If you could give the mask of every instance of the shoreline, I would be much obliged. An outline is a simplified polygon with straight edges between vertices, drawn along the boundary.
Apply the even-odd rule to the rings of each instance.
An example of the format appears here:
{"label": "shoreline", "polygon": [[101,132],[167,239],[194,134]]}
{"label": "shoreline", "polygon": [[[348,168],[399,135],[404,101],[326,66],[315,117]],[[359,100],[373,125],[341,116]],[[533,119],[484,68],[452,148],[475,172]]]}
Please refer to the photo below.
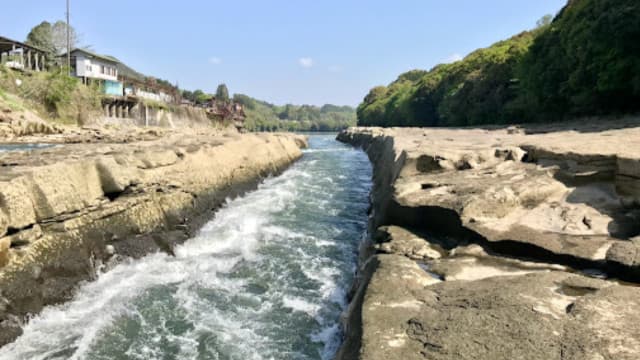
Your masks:
{"label": "shoreline", "polygon": [[228,197],[235,197],[254,189],[265,177],[280,173],[302,156],[300,149],[306,147],[306,138],[291,134],[242,134],[199,130],[191,132],[184,129],[167,136],[128,142],[74,144],[37,150],[39,157],[33,157],[34,151],[0,153],[0,161],[8,171],[0,177],[0,290],[2,304],[0,311],[0,344],[9,343],[19,336],[22,323],[31,315],[39,312],[44,306],[64,302],[72,296],[78,282],[93,279],[100,265],[116,257],[140,257],[152,252],[163,251],[171,254],[175,245],[184,242],[209,220]]}

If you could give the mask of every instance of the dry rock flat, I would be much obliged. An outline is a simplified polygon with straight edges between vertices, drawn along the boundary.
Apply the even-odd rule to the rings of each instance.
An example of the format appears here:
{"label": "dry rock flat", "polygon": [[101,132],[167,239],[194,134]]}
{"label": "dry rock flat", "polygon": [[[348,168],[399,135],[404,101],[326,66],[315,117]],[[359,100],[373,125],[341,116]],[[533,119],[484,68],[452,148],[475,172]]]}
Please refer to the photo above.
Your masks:
{"label": "dry rock flat", "polygon": [[0,152],[0,345],[11,341],[20,333],[20,326],[27,316],[39,312],[44,305],[64,301],[70,297],[77,282],[91,279],[101,264],[126,256],[141,256],[152,251],[165,251],[171,253],[174,245],[187,239],[227,198],[252,188],[263,177],[280,172],[302,155],[300,148],[306,147],[306,138],[291,134],[240,134],[233,130],[193,129],[95,129],[85,128],[61,133],[24,135],[17,140],[22,142],[55,143],[60,145],[30,151]]}
{"label": "dry rock flat", "polygon": [[550,127],[494,129],[407,129],[353,128],[340,133],[339,140],[365,148],[375,168],[370,230],[374,241],[363,255],[359,278],[345,322],[348,333],[338,359],[576,359],[640,359],[640,314],[635,310],[640,303],[640,236],[640,121],[627,119],[623,124],[607,128],[589,123]]}

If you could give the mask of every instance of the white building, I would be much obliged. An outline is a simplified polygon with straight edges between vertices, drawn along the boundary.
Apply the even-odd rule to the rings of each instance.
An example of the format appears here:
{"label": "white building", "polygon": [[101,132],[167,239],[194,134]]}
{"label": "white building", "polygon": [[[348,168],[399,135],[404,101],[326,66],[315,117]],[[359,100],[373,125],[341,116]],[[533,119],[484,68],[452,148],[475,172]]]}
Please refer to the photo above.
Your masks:
{"label": "white building", "polygon": [[154,92],[141,90],[142,89],[135,89],[134,91],[135,95],[141,98],[142,98],[159,102],[171,103],[175,100],[173,96],[161,91]]}
{"label": "white building", "polygon": [[99,55],[84,49],[76,49],[71,52],[71,65],[74,75],[81,78],[101,79],[102,80],[118,81],[117,61],[105,56]]}
{"label": "white building", "polygon": [[87,84],[99,81],[103,88],[103,92],[108,95],[123,96],[123,87],[122,83],[118,81],[118,61],[112,58],[94,53],[85,49],[75,49],[71,51],[71,66],[73,75],[82,79],[83,83]]}

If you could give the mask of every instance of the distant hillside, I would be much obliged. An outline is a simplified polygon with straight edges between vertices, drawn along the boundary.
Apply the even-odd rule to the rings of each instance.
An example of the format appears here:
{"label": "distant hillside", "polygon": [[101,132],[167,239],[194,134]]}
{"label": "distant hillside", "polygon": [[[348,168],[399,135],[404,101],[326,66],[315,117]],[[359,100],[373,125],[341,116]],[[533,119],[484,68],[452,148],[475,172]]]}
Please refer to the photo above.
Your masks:
{"label": "distant hillside", "polygon": [[309,105],[294,105],[288,104],[283,106],[279,106],[255,99],[243,94],[234,94],[234,101],[241,103],[244,107],[246,117],[245,127],[250,131],[335,131],[356,125],[356,114],[355,109],[348,106],[339,106],[328,104],[321,107]]}
{"label": "distant hillside", "polygon": [[429,71],[415,70],[403,74],[388,86],[380,86],[372,89],[357,109],[358,125],[397,126],[456,126],[515,123],[556,120],[588,115],[603,115],[629,113],[640,111],[640,17],[640,3],[636,0],[571,0],[550,23],[543,22],[534,30],[525,32],[486,48],[475,51],[459,62],[439,65]]}

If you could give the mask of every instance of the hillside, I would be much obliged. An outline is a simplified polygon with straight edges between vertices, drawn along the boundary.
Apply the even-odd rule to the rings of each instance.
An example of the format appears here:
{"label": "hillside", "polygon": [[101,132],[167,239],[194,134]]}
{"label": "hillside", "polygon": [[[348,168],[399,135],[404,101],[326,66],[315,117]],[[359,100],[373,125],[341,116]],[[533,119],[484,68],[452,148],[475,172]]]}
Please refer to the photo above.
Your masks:
{"label": "hillside", "polygon": [[637,40],[640,36],[640,3],[634,0],[571,0],[549,24],[542,23],[539,27],[471,53],[461,61],[439,65],[428,71],[414,70],[403,74],[388,86],[379,86],[372,89],[358,108],[358,124],[381,126],[458,126],[536,122],[596,115],[615,115],[640,111],[640,44]]}
{"label": "hillside", "polygon": [[242,94],[234,94],[234,100],[244,106],[246,117],[245,128],[251,131],[335,131],[356,125],[356,116],[355,109],[348,106],[339,106],[328,104],[321,107],[310,105],[293,105],[289,104],[282,106],[274,105],[264,101],[258,100]]}

